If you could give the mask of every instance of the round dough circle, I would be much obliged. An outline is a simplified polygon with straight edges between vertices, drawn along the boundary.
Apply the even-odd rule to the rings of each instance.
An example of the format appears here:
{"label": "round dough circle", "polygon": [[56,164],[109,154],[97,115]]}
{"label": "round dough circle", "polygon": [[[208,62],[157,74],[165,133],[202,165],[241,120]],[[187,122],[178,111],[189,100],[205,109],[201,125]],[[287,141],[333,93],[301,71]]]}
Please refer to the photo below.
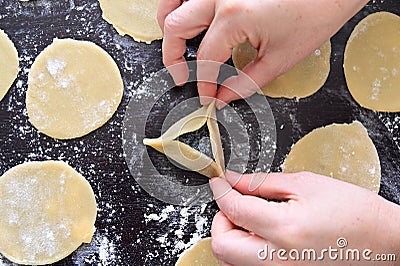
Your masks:
{"label": "round dough circle", "polygon": [[323,175],[328,176],[363,187],[375,192],[379,192],[381,171],[379,158],[376,149],[365,128],[360,122],[356,121],[351,124],[334,124],[314,130],[302,138],[293,146],[286,159],[283,166],[283,172],[292,173],[304,171],[308,171]]}
{"label": "round dough circle", "polygon": [[114,27],[120,35],[128,34],[136,41],[150,43],[151,41],[161,39],[163,36],[162,32],[158,24],[157,17],[157,11],[159,0],[99,0],[100,6],[103,12],[103,18],[108,22],[114,26]]}
{"label": "round dough circle", "polygon": [[13,83],[17,76],[19,71],[19,63],[17,50],[12,42],[8,37],[6,33],[0,29],[0,70],[1,68],[0,75],[0,99],[1,101]]}
{"label": "round dough circle", "polygon": [[[298,64],[288,72],[280,76],[270,83],[261,89],[264,95],[275,98],[304,98],[313,94],[321,88],[327,80],[330,70],[331,45],[329,39],[328,41]],[[251,46],[248,42],[246,42],[233,49],[232,57],[235,67],[241,70],[249,63],[257,58],[257,50]]]}
{"label": "round dough circle", "polygon": [[0,179],[0,252],[11,261],[20,264],[27,264],[40,265],[53,263],[66,257],[79,247],[84,242],[89,244],[95,230],[94,225],[97,211],[95,197],[92,189],[88,182],[78,173],[64,162],[58,161],[46,161],[42,162],[30,162],[19,165],[7,171]]}
{"label": "round dough circle", "polygon": [[350,36],[345,49],[344,58],[344,69],[347,85],[353,98],[362,106],[368,109],[379,111],[396,112],[400,112],[400,17],[394,14],[387,12],[377,12],[366,17],[357,25]]}
{"label": "round dough circle", "polygon": [[28,77],[28,88],[26,98],[26,106],[30,122],[41,132],[56,139],[70,139],[83,136],[100,127],[108,121],[117,109],[123,95],[123,82],[118,67],[111,57],[102,49],[91,42],[66,39],[55,39],[53,43],[40,53],[33,64]]}
{"label": "round dough circle", "polygon": [[212,252],[211,245],[211,237],[201,239],[201,240],[185,251],[180,255],[178,260],[175,265],[178,266],[193,265],[216,266],[222,265],[222,262],[215,258]]}

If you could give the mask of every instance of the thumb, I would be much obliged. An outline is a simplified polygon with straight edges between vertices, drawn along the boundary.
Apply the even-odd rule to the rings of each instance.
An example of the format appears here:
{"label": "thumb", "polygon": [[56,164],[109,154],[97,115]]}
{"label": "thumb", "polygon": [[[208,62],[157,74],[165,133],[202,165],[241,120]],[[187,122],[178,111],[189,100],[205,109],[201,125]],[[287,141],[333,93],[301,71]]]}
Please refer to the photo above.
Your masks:
{"label": "thumb", "polygon": [[233,76],[225,80],[219,90],[217,96],[219,100],[219,106],[217,103],[217,108],[220,109],[224,107],[224,103],[227,104],[232,101],[248,97],[252,95],[256,92],[261,92],[260,88],[268,84],[281,74],[283,73],[285,68],[282,65],[282,59],[275,59],[275,57],[279,57],[271,54],[267,54],[247,64],[242,71],[238,70],[239,74],[237,76]]}

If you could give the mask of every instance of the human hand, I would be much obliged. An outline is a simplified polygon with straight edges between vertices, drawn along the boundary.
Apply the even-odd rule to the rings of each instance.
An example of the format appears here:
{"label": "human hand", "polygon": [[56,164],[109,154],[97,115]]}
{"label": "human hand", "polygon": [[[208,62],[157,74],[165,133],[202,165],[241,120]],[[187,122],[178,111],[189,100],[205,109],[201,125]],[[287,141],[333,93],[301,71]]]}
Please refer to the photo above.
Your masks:
{"label": "human hand", "polygon": [[[394,265],[395,262],[385,261],[380,264],[376,261],[367,261],[362,257],[364,249],[369,249],[373,252],[366,255],[374,259],[376,254],[395,254],[398,260],[400,255],[400,226],[398,222],[400,218],[400,207],[384,199],[371,191],[335,179],[306,172],[291,174],[272,173],[268,174],[242,175],[227,171],[226,176],[229,183],[221,178],[214,178],[210,184],[221,212],[217,213],[212,224],[212,246],[215,256],[226,263],[234,265],[308,265],[312,264],[345,265]],[[324,261],[300,260],[279,260],[277,251],[284,248],[288,259],[290,249],[296,249],[301,253],[305,249],[315,249],[317,258],[324,256]],[[347,249],[358,249],[360,253],[360,260],[330,259],[328,251],[322,256],[322,250],[330,248],[344,251],[345,258]],[[258,259],[258,255],[266,256],[260,249],[265,249],[265,245],[276,251],[272,261],[270,256],[265,260]],[[348,243],[347,247],[340,248],[337,242],[339,238],[344,238]],[[233,190],[230,184],[235,185]]]}
{"label": "human hand", "polygon": [[[260,88],[291,68],[320,46],[328,39],[351,17],[369,1],[365,0],[321,0],[317,1],[303,0],[297,1],[265,0],[192,0],[188,1],[178,0],[160,0],[158,11],[158,19],[160,26],[164,33],[163,46],[163,61],[178,85],[183,85],[188,77],[188,69],[183,56],[186,50],[186,40],[193,38],[206,29],[208,30],[198,49],[197,60],[209,60],[219,62],[218,64],[198,63],[197,80],[216,81],[219,71],[220,64],[229,59],[233,48],[246,41],[258,50],[258,58],[246,66],[239,75],[227,79],[218,91],[216,83],[212,82],[198,82],[198,90],[202,104],[209,104],[209,97],[216,97],[225,103],[252,95],[258,87],[248,81],[247,74]],[[175,68],[170,67],[178,63]],[[220,103],[218,108],[222,107]]]}

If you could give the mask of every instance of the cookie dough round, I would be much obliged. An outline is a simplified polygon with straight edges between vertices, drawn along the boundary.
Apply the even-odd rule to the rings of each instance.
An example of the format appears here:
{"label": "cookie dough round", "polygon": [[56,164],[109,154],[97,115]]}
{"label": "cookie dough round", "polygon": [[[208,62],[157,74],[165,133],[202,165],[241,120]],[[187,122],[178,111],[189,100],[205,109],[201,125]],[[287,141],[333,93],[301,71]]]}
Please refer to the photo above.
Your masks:
{"label": "cookie dough round", "polygon": [[[288,72],[280,76],[270,83],[261,89],[264,95],[275,98],[304,98],[313,94],[321,88],[327,80],[330,70],[330,65],[331,45],[329,40],[319,48]],[[257,55],[257,50],[251,46],[248,42],[246,42],[233,49],[232,57],[235,67],[241,70],[250,62],[256,59]]]}
{"label": "cookie dough round", "polygon": [[377,12],[366,17],[357,25],[350,36],[345,49],[344,58],[344,69],[347,85],[353,98],[362,106],[368,109],[387,112],[400,112],[400,17],[394,14],[387,12]]}
{"label": "cookie dough round", "polygon": [[19,63],[17,50],[12,42],[8,37],[6,33],[0,29],[0,70],[1,68],[0,75],[0,99],[1,101],[13,83],[17,76],[19,71]]}
{"label": "cookie dough round", "polygon": [[88,182],[78,173],[64,162],[56,161],[46,161],[42,162],[30,162],[19,165],[7,171],[0,179],[0,252],[11,261],[19,264],[40,265],[53,263],[62,259],[69,255],[83,243],[89,243],[95,230],[94,225],[97,211],[94,193]]}
{"label": "cookie dough round", "polygon": [[157,9],[159,0],[99,0],[100,6],[103,12],[103,18],[108,22],[113,25],[120,35],[128,34],[136,41],[150,43],[151,41],[161,39],[163,36],[162,32],[158,24],[157,17]]}
{"label": "cookie dough round", "polygon": [[55,39],[53,43],[40,53],[33,64],[28,77],[28,88],[26,96],[26,106],[30,122],[41,132],[56,139],[71,139],[83,136],[102,126],[112,117],[122,99],[123,89],[123,82],[118,67],[111,57],[102,49],[91,42],[68,39]]}
{"label": "cookie dough round", "polygon": [[324,127],[316,129],[302,138],[293,146],[284,163],[283,167],[283,171],[287,173],[292,173],[304,171],[308,171],[342,180],[371,190],[375,192],[379,192],[381,171],[380,162],[377,151],[364,126],[360,122],[356,121],[350,124],[334,124]]}
{"label": "cookie dough round", "polygon": [[175,265],[178,266],[194,265],[203,266],[217,266],[222,265],[222,262],[215,258],[212,252],[211,245],[211,237],[202,239],[191,247],[183,252],[180,256],[178,260]]}

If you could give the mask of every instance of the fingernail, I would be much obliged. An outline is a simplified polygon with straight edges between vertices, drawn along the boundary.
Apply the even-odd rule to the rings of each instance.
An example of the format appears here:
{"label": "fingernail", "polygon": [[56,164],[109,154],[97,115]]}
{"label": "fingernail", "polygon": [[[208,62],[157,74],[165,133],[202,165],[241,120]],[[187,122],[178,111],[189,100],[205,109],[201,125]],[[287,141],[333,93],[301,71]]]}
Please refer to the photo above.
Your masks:
{"label": "fingernail", "polygon": [[228,192],[232,190],[232,188],[230,184],[225,180],[221,178],[212,178],[210,181],[210,186],[214,196],[214,199],[217,200],[228,193]]}
{"label": "fingernail", "polygon": [[233,171],[227,170],[226,169],[225,176],[226,180],[229,182],[232,187],[236,186],[239,182],[243,175],[239,173]]}
{"label": "fingernail", "polygon": [[264,181],[266,178],[267,174],[263,173],[254,173],[249,184],[248,190],[251,192],[255,191]]}

